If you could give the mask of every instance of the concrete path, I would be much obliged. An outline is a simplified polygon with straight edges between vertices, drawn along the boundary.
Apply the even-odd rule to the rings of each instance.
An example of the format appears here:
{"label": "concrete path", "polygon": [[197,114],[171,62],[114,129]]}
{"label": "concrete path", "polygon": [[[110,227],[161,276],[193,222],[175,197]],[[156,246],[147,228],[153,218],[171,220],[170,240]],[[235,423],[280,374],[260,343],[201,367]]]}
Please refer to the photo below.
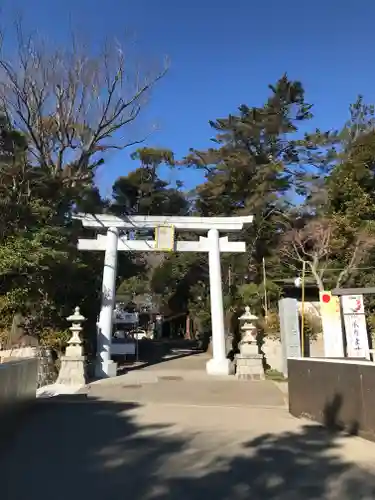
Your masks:
{"label": "concrete path", "polygon": [[292,418],[285,408],[282,392],[271,382],[243,382],[215,380],[163,380],[134,387],[113,382],[92,384],[87,394],[38,401],[37,406],[0,460],[0,497],[9,500],[39,499],[70,500],[194,500],[214,498],[220,500],[299,500],[304,499],[371,500],[375,499],[375,445],[358,438],[329,434],[318,425]]}
{"label": "concrete path", "polygon": [[285,396],[274,383],[269,381],[255,382],[244,382],[221,380],[171,380],[160,378],[158,382],[152,383],[148,381],[142,384],[129,385],[113,384],[92,384],[88,390],[90,396],[100,399],[123,402],[136,402],[146,404],[179,405],[219,407],[272,407],[281,408],[285,407],[286,401]]}

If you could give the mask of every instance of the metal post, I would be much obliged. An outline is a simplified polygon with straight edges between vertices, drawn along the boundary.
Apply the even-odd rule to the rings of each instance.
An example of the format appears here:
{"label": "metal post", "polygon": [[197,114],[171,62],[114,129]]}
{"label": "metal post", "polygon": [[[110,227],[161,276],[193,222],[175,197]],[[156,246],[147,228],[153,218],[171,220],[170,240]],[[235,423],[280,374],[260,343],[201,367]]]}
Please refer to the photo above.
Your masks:
{"label": "metal post", "polygon": [[305,323],[305,281],[306,265],[306,261],[303,261],[302,273],[301,288],[302,286],[301,308],[301,356],[304,357],[305,353],[305,333],[304,329]]}

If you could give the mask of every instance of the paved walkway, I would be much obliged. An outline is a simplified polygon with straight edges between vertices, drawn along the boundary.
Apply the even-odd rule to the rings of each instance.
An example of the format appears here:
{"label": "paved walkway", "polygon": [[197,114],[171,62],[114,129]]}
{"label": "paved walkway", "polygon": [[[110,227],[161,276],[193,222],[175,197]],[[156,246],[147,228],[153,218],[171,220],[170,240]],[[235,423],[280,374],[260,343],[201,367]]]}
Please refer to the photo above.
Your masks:
{"label": "paved walkway", "polygon": [[89,392],[91,396],[114,401],[169,404],[190,405],[229,406],[245,406],[284,407],[286,399],[285,394],[271,381],[263,381],[251,384],[237,381],[236,377],[216,377],[208,376],[205,371],[205,364],[210,357],[205,354],[196,354],[152,365],[138,370],[134,370],[118,377],[99,381],[89,385]]}
{"label": "paved walkway", "polygon": [[[214,498],[220,500],[281,500],[320,499],[355,500],[375,498],[375,445],[357,438],[328,434],[320,426],[292,418],[286,410],[282,393],[273,382],[243,382],[189,378],[175,380],[158,378],[157,382],[140,384],[122,384],[125,375],[114,380],[93,384],[86,394],[38,401],[37,409],[28,418],[9,451],[0,462],[0,489],[3,500],[39,499],[70,500],[118,500],[128,498],[134,500],[189,500]],[[155,366],[151,371],[160,372]]]}

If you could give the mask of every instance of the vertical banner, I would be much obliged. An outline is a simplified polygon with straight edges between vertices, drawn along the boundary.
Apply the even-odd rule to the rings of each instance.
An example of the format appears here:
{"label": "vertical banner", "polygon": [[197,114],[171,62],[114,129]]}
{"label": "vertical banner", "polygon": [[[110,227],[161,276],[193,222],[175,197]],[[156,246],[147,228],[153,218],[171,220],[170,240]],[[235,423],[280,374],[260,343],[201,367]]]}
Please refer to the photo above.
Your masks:
{"label": "vertical banner", "polygon": [[325,357],[344,357],[344,353],[343,336],[339,297],[333,296],[330,291],[320,292],[320,308],[322,324],[324,347]]}
{"label": "vertical banner", "polygon": [[342,306],[344,317],[345,330],[347,345],[348,357],[369,358],[369,347],[368,336],[363,299],[363,295],[349,295],[345,296],[342,296]]}

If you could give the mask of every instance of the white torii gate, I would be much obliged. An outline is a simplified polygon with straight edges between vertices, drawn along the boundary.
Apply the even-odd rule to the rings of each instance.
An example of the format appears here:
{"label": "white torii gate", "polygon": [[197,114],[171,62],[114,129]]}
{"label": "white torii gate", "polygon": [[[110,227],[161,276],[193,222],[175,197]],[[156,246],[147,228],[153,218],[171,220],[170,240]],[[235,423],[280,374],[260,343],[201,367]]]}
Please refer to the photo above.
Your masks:
{"label": "white torii gate", "polygon": [[226,357],[220,252],[242,253],[246,251],[246,246],[244,242],[232,242],[226,237],[220,237],[219,232],[233,232],[240,231],[244,225],[252,223],[253,216],[237,217],[194,217],[162,216],[130,216],[122,218],[107,214],[96,215],[88,214],[79,214],[73,217],[80,220],[84,227],[100,230],[107,229],[107,235],[98,235],[96,239],[78,239],[78,250],[97,251],[105,251],[102,288],[102,299],[98,332],[98,352],[99,356],[96,371],[97,376],[106,377],[116,376],[116,365],[111,359],[111,346],[117,267],[117,251],[160,251],[155,240],[130,240],[125,236],[119,236],[119,230],[132,231],[142,229],[151,229],[166,226],[172,226],[175,230],[201,232],[207,232],[207,237],[200,236],[198,241],[176,241],[174,247],[174,251],[189,252],[207,252],[209,256],[209,273],[213,358],[206,363],[206,373],[213,375],[228,375],[230,371],[230,362]]}

